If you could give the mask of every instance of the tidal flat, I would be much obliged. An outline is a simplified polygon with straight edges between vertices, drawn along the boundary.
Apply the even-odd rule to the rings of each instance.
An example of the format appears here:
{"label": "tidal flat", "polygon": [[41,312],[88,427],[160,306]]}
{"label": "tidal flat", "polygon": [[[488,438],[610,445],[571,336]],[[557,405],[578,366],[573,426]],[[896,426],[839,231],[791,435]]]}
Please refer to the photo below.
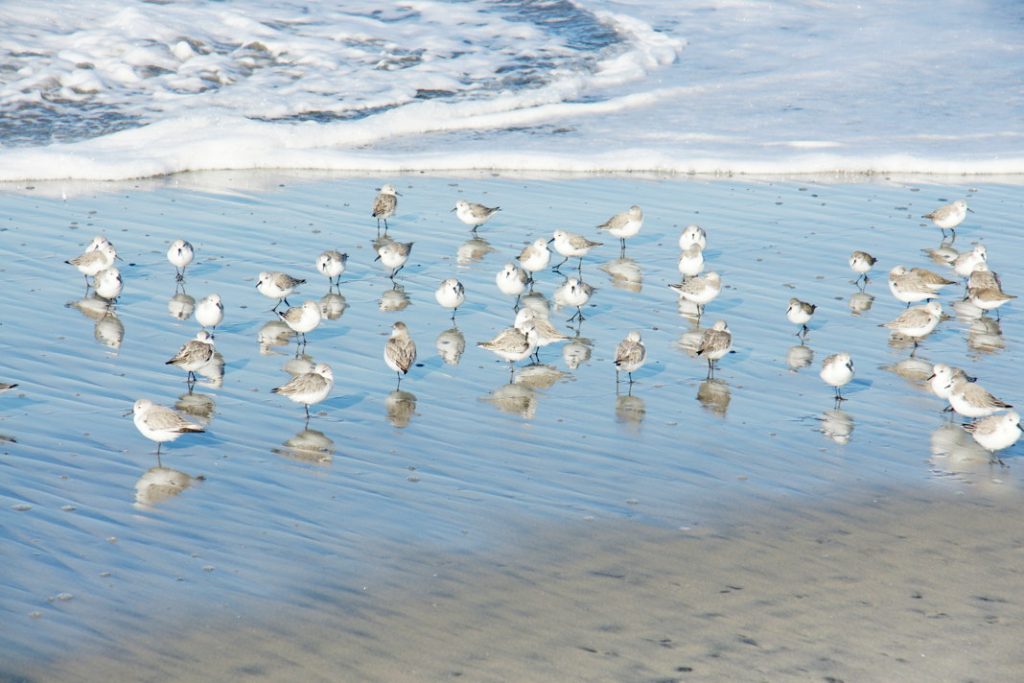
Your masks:
{"label": "tidal flat", "polygon": [[[992,462],[923,384],[931,362],[961,366],[998,397],[1020,405],[1022,319],[1017,301],[983,317],[962,304],[960,284],[939,295],[947,318],[915,350],[880,326],[905,308],[887,291],[886,272],[897,264],[926,267],[956,279],[932,254],[946,244],[921,214],[963,196],[973,209],[951,248],[983,243],[1007,293],[1024,293],[1021,185],[956,179],[403,176],[387,178],[225,171],[118,184],[32,183],[0,188],[5,295],[0,302],[1,382],[19,383],[0,397],[0,524],[5,572],[0,587],[0,680],[663,680],[1007,680],[1018,670],[1021,623],[1020,442]],[[528,243],[562,228],[605,242],[582,261],[582,278],[597,288],[579,322],[568,323],[574,309],[551,310],[551,321],[570,338],[515,370],[476,345],[511,325],[516,301],[498,292],[494,275]],[[724,288],[698,322],[667,285],[678,281],[679,233],[692,222],[708,231],[705,271],[720,272]],[[282,271],[307,280],[289,302],[318,301],[326,318],[301,348],[254,287],[259,271]],[[191,307],[212,292],[226,304],[215,342],[221,358],[189,391],[182,370],[164,364],[198,329]],[[65,263],[100,233],[117,247],[125,291],[112,306],[86,294],[82,275]],[[415,246],[394,283],[375,259],[372,198],[382,182],[393,182],[401,194],[388,234]],[[206,428],[156,450],[124,414],[139,397],[175,408]],[[270,392],[306,361],[331,365],[335,388],[306,421],[302,407]],[[695,333],[719,319],[728,321],[734,345],[712,378],[691,349]],[[389,330],[401,319],[418,345],[417,363],[399,385],[381,356]],[[648,355],[632,386],[615,383],[614,347],[631,329],[641,332]],[[840,407],[817,374],[825,355],[849,351],[857,369]],[[621,256],[617,240],[594,227],[633,204],[643,206],[646,223]],[[460,197],[502,209],[474,234],[449,211]],[[312,264],[325,248],[349,253],[348,268],[333,291]],[[467,299],[454,318],[434,301],[434,288],[448,276],[463,282]],[[803,344],[784,314],[792,295],[818,305]],[[847,259],[858,248],[880,259],[866,288],[855,286]],[[165,252],[180,237],[197,250],[180,287]],[[535,291],[548,298],[564,277],[548,270],[536,276]]]}

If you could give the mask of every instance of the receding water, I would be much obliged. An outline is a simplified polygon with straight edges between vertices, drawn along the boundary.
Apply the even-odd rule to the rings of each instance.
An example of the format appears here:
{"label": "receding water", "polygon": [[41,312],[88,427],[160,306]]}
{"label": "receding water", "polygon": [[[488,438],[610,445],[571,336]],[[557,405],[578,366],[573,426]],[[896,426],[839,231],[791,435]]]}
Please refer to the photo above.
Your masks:
{"label": "receding water", "polygon": [[[813,508],[855,490],[916,497],[1017,495],[1020,444],[1003,454],[1006,469],[983,461],[920,381],[930,361],[960,365],[1009,403],[1020,402],[1019,340],[1024,334],[1018,303],[1003,307],[1000,321],[966,315],[956,286],[941,299],[949,318],[916,350],[890,342],[884,324],[904,308],[888,292],[884,273],[898,263],[951,273],[923,253],[940,245],[940,234],[918,217],[943,202],[966,196],[973,210],[953,246],[983,241],[1007,292],[1024,293],[1021,187],[987,184],[600,178],[332,178],[255,174],[184,176],[146,185],[9,187],[0,197],[5,294],[2,305],[3,377],[21,386],[0,396],[0,526],[6,579],[0,585],[0,656],[17,676],[122,644],[129,635],[157,640],[187,624],[215,640],[233,614],[249,629],[254,615],[325,604],[356,631],[365,588],[378,580],[405,587],[447,562],[512,555],[535,528],[546,534],[701,527],[785,500],[789,509]],[[514,300],[499,293],[493,277],[527,243],[560,227],[602,240],[594,226],[636,202],[645,209],[646,223],[621,260],[613,237],[583,261],[583,277],[597,288],[580,326],[567,325],[570,309],[550,314],[574,343],[540,350],[541,365],[519,369],[511,385],[507,365],[476,345],[512,323]],[[281,270],[309,281],[289,301],[319,300],[337,316],[309,334],[305,354],[334,368],[336,386],[306,425],[302,407],[270,392],[290,378],[284,368],[298,350],[254,286],[260,270]],[[727,320],[735,347],[710,381],[705,363],[684,348],[696,324],[680,312],[674,292],[679,232],[692,221],[708,230],[707,269],[720,272],[725,286],[700,323]],[[224,375],[201,378],[190,395],[183,372],[164,363],[198,330],[188,304],[216,291],[227,311],[216,338]],[[95,234],[106,234],[119,250],[125,293],[110,310],[83,295],[84,279],[63,261],[78,254]],[[188,413],[207,429],[164,446],[159,471],[154,448],[123,414],[142,396]],[[393,284],[374,256],[375,221],[368,216],[377,185],[390,180],[402,192],[389,234],[414,245],[409,263]],[[394,321],[406,321],[419,348],[418,363],[400,385],[381,357],[386,337]],[[632,390],[616,385],[612,359],[616,343],[636,328],[649,350]],[[841,349],[853,354],[857,374],[840,409],[817,374],[822,358]],[[475,236],[448,211],[459,197],[503,207]],[[332,293],[312,263],[328,247],[351,255],[339,292]],[[436,285],[447,276],[461,279],[468,296],[454,323],[432,298]],[[819,304],[805,347],[784,315],[791,295]],[[165,253],[170,241],[189,238],[198,252],[180,291]],[[846,258],[863,248],[880,259],[865,293],[853,285]],[[298,662],[278,678],[330,678],[314,664]],[[556,272],[537,276],[537,291],[549,296],[562,279]],[[466,344],[458,364],[446,364],[437,349]],[[324,633],[302,642],[330,662]],[[551,679],[543,669],[521,679]]]}

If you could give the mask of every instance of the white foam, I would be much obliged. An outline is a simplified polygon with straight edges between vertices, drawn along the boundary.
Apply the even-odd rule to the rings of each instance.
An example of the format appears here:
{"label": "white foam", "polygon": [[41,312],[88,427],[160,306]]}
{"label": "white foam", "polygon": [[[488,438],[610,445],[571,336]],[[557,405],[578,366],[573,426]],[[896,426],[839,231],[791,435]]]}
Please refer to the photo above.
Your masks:
{"label": "white foam", "polygon": [[72,143],[17,145],[0,148],[0,180],[123,179],[218,169],[309,169],[362,172],[497,170],[519,171],[792,174],[818,173],[1024,174],[1024,95],[1010,87],[1024,62],[1024,50],[1007,20],[1012,8],[907,2],[896,8],[882,2],[850,6],[781,2],[629,3],[595,0],[579,2],[584,31],[608,30],[616,36],[605,48],[579,49],[577,35],[553,31],[482,2],[452,4],[422,0],[382,9],[368,0],[331,8],[293,2],[134,4],[104,0],[94,3],[48,3],[0,16],[0,51],[22,67],[0,75],[0,106],[8,115],[8,131],[17,131],[17,107],[65,101],[69,120],[95,107],[125,117],[131,128]]}

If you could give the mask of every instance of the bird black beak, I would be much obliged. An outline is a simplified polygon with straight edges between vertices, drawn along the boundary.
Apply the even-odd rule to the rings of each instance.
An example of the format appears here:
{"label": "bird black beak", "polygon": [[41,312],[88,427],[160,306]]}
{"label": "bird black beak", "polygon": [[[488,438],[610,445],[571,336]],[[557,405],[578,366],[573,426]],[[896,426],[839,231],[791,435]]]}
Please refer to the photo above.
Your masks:
{"label": "bird black beak", "polygon": [[451,212],[455,212],[457,209],[457,207],[453,207],[450,211]]}
{"label": "bird black beak", "polygon": [[967,207],[967,211],[973,213],[974,213],[973,209],[972,209],[969,207]]}
{"label": "bird black beak", "polygon": [[379,254],[378,254],[374,260],[375,261],[379,261],[381,257]]}
{"label": "bird black beak", "polygon": [[935,374],[931,374],[926,380],[926,381],[930,381],[929,382],[935,378],[936,376]]}
{"label": "bird black beak", "polygon": [[554,237],[553,237],[546,242],[549,244],[553,242],[554,242]]}
{"label": "bird black beak", "polygon": [[134,407],[127,410],[124,414],[123,412],[122,417],[127,417],[133,415],[134,409]]}
{"label": "bird black beak", "polygon": [[257,289],[259,285],[259,282],[257,282],[255,286]]}

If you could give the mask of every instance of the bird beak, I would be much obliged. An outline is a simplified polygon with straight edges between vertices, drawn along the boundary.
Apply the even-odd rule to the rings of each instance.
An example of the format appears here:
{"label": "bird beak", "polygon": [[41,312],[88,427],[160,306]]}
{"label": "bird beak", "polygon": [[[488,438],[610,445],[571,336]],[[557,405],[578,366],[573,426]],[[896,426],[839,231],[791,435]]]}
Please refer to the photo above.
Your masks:
{"label": "bird beak", "polygon": [[258,288],[259,284],[259,280],[254,287]]}
{"label": "bird beak", "polygon": [[119,255],[115,255],[115,259],[120,261],[124,262],[124,259]]}
{"label": "bird beak", "polygon": [[973,213],[974,213],[973,209],[972,209],[969,207],[967,207],[967,211]]}
{"label": "bird beak", "polygon": [[374,260],[375,261],[379,261],[381,257],[379,253]]}
{"label": "bird beak", "polygon": [[449,211],[452,212],[456,211],[457,207],[454,207]]}
{"label": "bird beak", "polygon": [[1017,425],[1020,430],[1023,431],[1024,431],[1024,425],[1023,425],[1020,423],[1017,424]]}
{"label": "bird beak", "polygon": [[135,408],[131,408],[121,415],[124,417],[127,417],[133,415],[134,409]]}
{"label": "bird beak", "polygon": [[935,374],[931,374],[926,380],[926,381],[930,381],[934,379],[936,376]]}
{"label": "bird beak", "polygon": [[552,244],[550,243],[554,242],[554,237],[553,237],[547,241],[547,244]]}

